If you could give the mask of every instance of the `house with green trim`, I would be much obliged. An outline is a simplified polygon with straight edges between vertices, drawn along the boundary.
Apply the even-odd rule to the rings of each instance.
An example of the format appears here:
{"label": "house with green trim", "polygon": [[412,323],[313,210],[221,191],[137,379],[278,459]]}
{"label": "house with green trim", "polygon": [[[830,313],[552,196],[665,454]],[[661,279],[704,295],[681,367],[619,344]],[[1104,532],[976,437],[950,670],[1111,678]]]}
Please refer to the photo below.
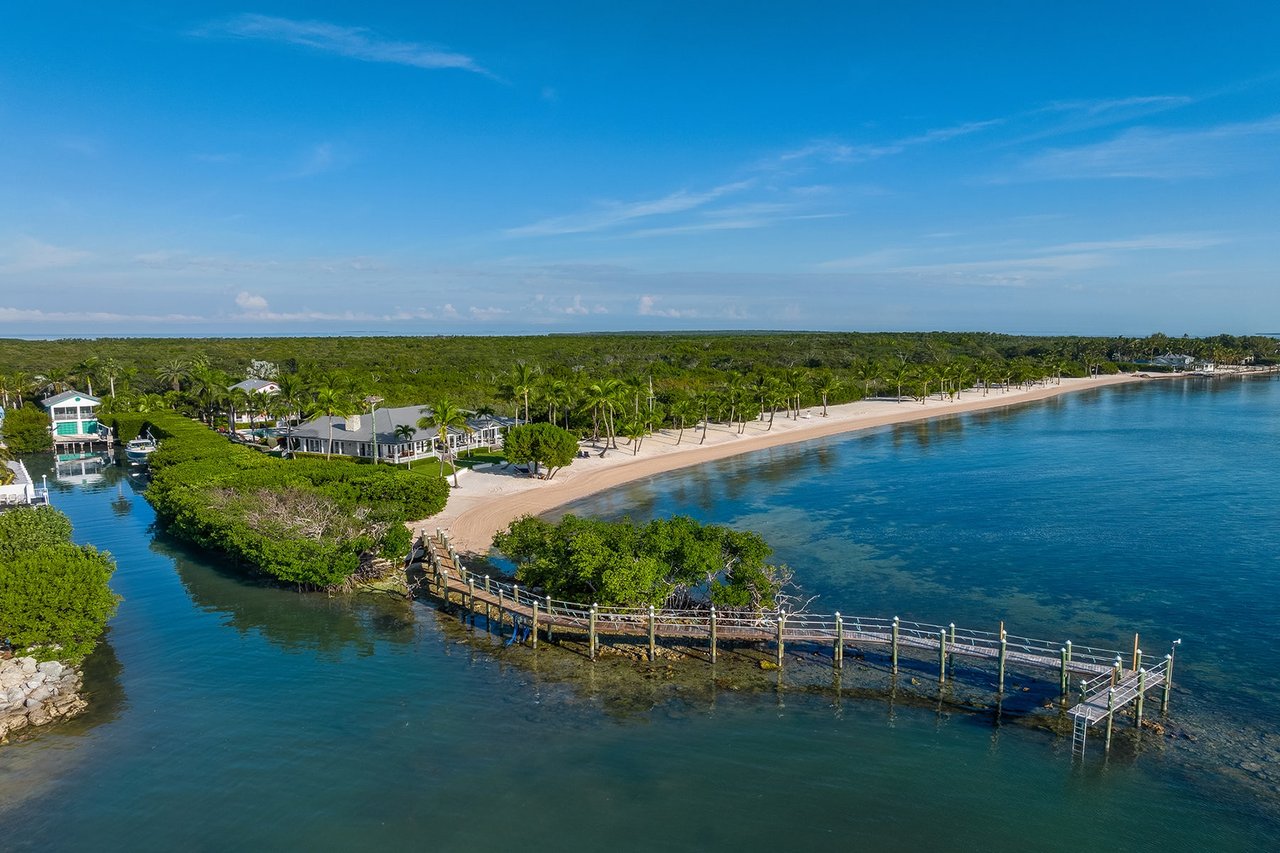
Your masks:
{"label": "house with green trim", "polygon": [[110,443],[108,431],[99,424],[97,412],[102,400],[91,395],[73,390],[69,390],[41,400],[41,404],[47,411],[51,420],[51,429],[55,446],[64,445],[85,445],[100,442]]}

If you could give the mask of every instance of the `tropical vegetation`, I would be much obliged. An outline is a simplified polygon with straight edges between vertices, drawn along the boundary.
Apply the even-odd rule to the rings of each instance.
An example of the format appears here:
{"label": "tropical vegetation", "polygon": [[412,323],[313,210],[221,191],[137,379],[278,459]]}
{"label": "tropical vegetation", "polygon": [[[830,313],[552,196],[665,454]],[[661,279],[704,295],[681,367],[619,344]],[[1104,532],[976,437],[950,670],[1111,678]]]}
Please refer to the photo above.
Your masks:
{"label": "tropical vegetation", "polygon": [[23,507],[0,512],[0,650],[41,659],[78,662],[94,648],[120,599],[109,588],[109,579],[116,566],[109,554],[71,543],[71,523],[67,517],[52,507]]}
{"label": "tropical vegetation", "polygon": [[537,587],[558,599],[614,606],[697,607],[712,605],[722,608],[763,610],[784,604],[793,578],[787,566],[767,563],[772,550],[758,534],[715,525],[703,525],[684,515],[637,524],[629,520],[612,522],[566,515],[558,524],[525,515],[495,537],[493,546],[517,566],[517,578],[530,587]]}

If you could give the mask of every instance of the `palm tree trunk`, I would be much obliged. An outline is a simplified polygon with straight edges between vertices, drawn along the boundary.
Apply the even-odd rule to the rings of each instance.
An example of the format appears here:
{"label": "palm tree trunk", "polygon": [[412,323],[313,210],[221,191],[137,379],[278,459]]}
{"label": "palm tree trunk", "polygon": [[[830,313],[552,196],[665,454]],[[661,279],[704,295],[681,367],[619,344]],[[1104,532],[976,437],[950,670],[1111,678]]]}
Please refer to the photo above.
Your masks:
{"label": "palm tree trunk", "polygon": [[332,416],[331,414],[328,426],[328,443],[326,449],[326,460],[331,459],[332,445],[332,435],[333,429]]}

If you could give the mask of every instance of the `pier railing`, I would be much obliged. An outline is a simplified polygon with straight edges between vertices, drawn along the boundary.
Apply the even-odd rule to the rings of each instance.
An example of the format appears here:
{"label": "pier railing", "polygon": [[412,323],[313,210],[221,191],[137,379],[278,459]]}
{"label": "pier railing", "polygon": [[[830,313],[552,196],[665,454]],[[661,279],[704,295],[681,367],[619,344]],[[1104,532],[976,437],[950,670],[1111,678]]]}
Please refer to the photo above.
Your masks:
{"label": "pier railing", "polygon": [[1139,720],[1146,691],[1162,687],[1161,712],[1167,711],[1172,678],[1173,654],[1145,667],[1136,637],[1130,668],[1119,650],[1009,634],[1004,627],[991,631],[886,617],[741,609],[681,609],[603,606],[555,599],[516,584],[472,572],[465,567],[442,529],[417,541],[406,562],[421,562],[427,572],[428,591],[448,602],[455,599],[473,613],[482,608],[489,619],[496,609],[500,632],[508,621],[515,636],[529,635],[536,648],[540,628],[549,637],[556,631],[586,634],[590,658],[596,659],[602,636],[647,636],[649,659],[656,658],[658,638],[706,642],[711,662],[716,661],[719,641],[775,644],[777,667],[783,667],[787,643],[830,645],[834,668],[842,668],[846,646],[871,644],[888,647],[891,673],[899,674],[899,657],[904,653],[936,661],[939,684],[945,683],[957,657],[989,661],[996,666],[998,691],[1003,693],[1007,666],[1056,671],[1063,701],[1070,697],[1073,676],[1078,676],[1079,702],[1068,713],[1073,718],[1075,744],[1082,753],[1088,726],[1106,719],[1108,748],[1115,711],[1135,703]]}

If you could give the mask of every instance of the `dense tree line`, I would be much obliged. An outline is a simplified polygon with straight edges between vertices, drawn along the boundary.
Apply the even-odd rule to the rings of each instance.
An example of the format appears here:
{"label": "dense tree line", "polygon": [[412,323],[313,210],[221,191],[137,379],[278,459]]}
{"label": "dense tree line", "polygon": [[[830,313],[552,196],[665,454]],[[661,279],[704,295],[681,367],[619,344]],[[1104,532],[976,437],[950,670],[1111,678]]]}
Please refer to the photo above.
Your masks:
{"label": "dense tree line", "polygon": [[642,525],[627,520],[610,522],[567,515],[557,524],[525,515],[495,537],[494,546],[517,565],[517,579],[562,600],[617,606],[646,606],[683,608],[713,605],[722,608],[760,610],[780,606],[792,579],[788,567],[767,563],[772,550],[757,533],[736,531],[719,525],[703,525],[685,516],[654,520]]}
{"label": "dense tree line", "polygon": [[158,521],[172,533],[204,547],[214,549],[285,582],[308,588],[334,588],[372,570],[373,557],[401,558],[408,550],[411,536],[403,523],[439,512],[447,499],[448,483],[431,472],[362,464],[344,458],[327,461],[318,459],[280,460],[243,445],[235,444],[193,421],[170,413],[117,416],[113,424],[124,440],[137,434],[144,426],[162,442],[150,460],[152,479],[145,496],[155,508]]}
{"label": "dense tree line", "polygon": [[71,543],[71,523],[65,515],[50,507],[25,507],[0,512],[0,649],[48,660],[79,661],[93,649],[118,603],[118,599],[107,584],[116,566],[109,554]]}

